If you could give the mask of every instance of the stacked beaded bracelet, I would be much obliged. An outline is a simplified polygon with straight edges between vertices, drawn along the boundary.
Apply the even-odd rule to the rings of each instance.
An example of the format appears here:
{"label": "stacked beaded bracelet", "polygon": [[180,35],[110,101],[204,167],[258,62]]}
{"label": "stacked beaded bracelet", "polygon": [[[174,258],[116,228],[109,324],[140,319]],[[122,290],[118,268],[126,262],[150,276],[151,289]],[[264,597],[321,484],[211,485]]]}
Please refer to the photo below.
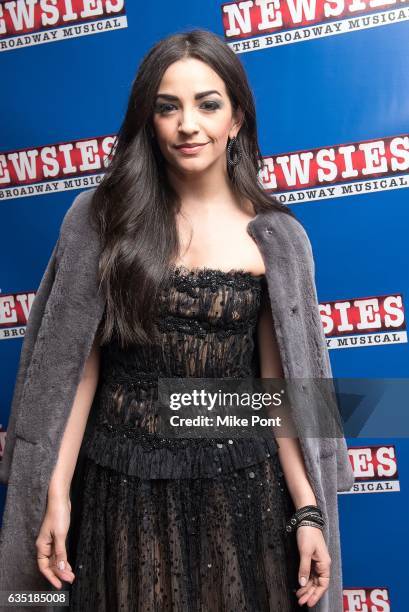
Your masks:
{"label": "stacked beaded bracelet", "polygon": [[295,530],[300,526],[304,526],[304,525],[317,527],[322,530],[325,524],[325,520],[323,519],[322,512],[318,506],[308,505],[298,509],[292,516],[289,520],[286,525],[286,531],[291,532]]}

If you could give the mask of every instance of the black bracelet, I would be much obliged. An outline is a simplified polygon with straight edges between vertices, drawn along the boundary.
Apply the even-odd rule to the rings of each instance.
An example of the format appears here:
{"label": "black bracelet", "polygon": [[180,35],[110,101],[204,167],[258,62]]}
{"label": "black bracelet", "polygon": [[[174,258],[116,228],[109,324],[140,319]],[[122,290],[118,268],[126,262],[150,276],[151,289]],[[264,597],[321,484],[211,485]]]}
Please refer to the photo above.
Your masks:
{"label": "black bracelet", "polygon": [[306,505],[296,510],[296,513],[309,509],[308,510],[314,511],[322,515],[322,511],[321,510],[318,506],[314,505]]}
{"label": "black bracelet", "polygon": [[325,523],[321,509],[317,506],[311,505],[307,505],[295,511],[294,513],[287,523],[285,529],[287,533],[292,532],[297,529],[300,524],[306,525],[310,525],[311,523],[315,526],[321,529],[324,527]]}
{"label": "black bracelet", "polygon": [[297,529],[302,526],[311,526],[319,528],[322,532],[323,528],[323,525],[320,525],[312,521],[307,520],[303,520],[297,525]]}
{"label": "black bracelet", "polygon": [[325,522],[321,519],[314,518],[308,515],[302,519],[298,520],[297,518],[293,516],[286,525],[286,532],[289,533],[294,531],[302,524],[306,525],[307,523],[306,521],[313,523],[315,527],[316,526],[320,528],[324,528]]}

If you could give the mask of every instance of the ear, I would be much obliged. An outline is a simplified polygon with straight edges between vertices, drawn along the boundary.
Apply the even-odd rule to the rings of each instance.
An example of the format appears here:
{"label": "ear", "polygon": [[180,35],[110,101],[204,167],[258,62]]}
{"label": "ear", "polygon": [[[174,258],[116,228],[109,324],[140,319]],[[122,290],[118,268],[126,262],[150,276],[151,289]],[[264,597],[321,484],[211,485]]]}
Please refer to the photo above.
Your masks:
{"label": "ear", "polygon": [[231,133],[229,133],[229,137],[232,138],[237,135],[240,130],[243,123],[244,118],[244,114],[240,106],[238,106],[236,110],[233,112],[233,116],[232,127]]}

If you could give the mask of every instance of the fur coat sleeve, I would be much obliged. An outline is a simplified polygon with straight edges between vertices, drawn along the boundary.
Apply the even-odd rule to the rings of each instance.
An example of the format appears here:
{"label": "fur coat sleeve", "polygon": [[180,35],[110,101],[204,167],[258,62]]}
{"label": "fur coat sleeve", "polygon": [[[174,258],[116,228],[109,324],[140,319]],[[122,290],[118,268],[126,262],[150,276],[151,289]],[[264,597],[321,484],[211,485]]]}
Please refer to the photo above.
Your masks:
{"label": "fur coat sleeve", "polygon": [[[57,459],[62,438],[82,373],[104,310],[105,303],[99,291],[97,276],[99,251],[97,238],[87,219],[87,204],[90,192],[82,192],[75,200],[63,219],[59,235],[31,308],[23,343],[2,461],[0,465],[0,481],[8,485],[0,539],[0,590],[56,590],[38,571],[35,543],[46,511],[48,487]],[[14,607],[15,610],[24,610],[28,607]]]}
{"label": "fur coat sleeve", "polygon": [[[0,590],[55,590],[40,573],[37,567],[35,542],[46,510],[48,487],[78,385],[104,311],[105,302],[97,282],[98,273],[99,241],[88,220],[89,205],[94,189],[78,194],[64,218],[58,238],[32,305],[22,347],[3,456],[0,466],[0,482],[8,485],[0,542]],[[277,340],[286,378],[312,379],[325,378],[330,379],[332,375],[319,311],[314,279],[314,263],[310,241],[301,225],[290,216],[273,211],[259,215],[248,224],[248,232],[257,243],[265,262],[267,283]],[[344,437],[301,437],[300,441],[308,476],[327,523],[324,535],[332,559],[330,587],[314,608],[313,612],[342,612],[342,578],[337,499],[337,492],[350,489],[354,480]],[[312,385],[308,403],[310,417],[317,413],[316,406],[335,414],[333,393],[316,393]],[[306,414],[305,388],[302,394],[294,394],[291,406],[293,421],[302,424]]]}

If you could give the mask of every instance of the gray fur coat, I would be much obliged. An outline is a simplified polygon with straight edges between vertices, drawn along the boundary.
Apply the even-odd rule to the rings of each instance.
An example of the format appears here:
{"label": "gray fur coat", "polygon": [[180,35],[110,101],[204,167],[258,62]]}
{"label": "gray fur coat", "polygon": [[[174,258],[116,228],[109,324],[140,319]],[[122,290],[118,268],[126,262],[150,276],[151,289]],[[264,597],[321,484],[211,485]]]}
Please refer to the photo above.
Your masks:
{"label": "gray fur coat", "polygon": [[[104,300],[98,289],[97,277],[99,250],[98,238],[86,219],[93,188],[78,195],[64,217],[60,232],[31,309],[21,353],[3,456],[0,466],[0,481],[8,485],[0,542],[0,590],[56,590],[40,573],[37,566],[35,541],[46,509],[48,485],[58,457],[59,448],[83,369],[104,311]],[[332,373],[317,301],[314,261],[311,245],[306,232],[296,219],[274,210],[258,214],[247,226],[247,231],[257,243],[265,263],[266,277],[277,340],[286,379],[306,379],[331,378]],[[329,589],[313,609],[317,612],[342,612],[342,577],[337,492],[349,490],[353,485],[354,477],[347,453],[345,439],[342,435],[337,437],[299,437],[308,475],[317,500],[327,521],[324,535],[332,561]],[[323,398],[322,391],[315,395],[295,394],[290,405],[295,424],[304,422],[306,413],[314,418],[313,412]],[[329,412],[334,409],[332,395],[325,399]],[[23,607],[14,610],[27,610]]]}

